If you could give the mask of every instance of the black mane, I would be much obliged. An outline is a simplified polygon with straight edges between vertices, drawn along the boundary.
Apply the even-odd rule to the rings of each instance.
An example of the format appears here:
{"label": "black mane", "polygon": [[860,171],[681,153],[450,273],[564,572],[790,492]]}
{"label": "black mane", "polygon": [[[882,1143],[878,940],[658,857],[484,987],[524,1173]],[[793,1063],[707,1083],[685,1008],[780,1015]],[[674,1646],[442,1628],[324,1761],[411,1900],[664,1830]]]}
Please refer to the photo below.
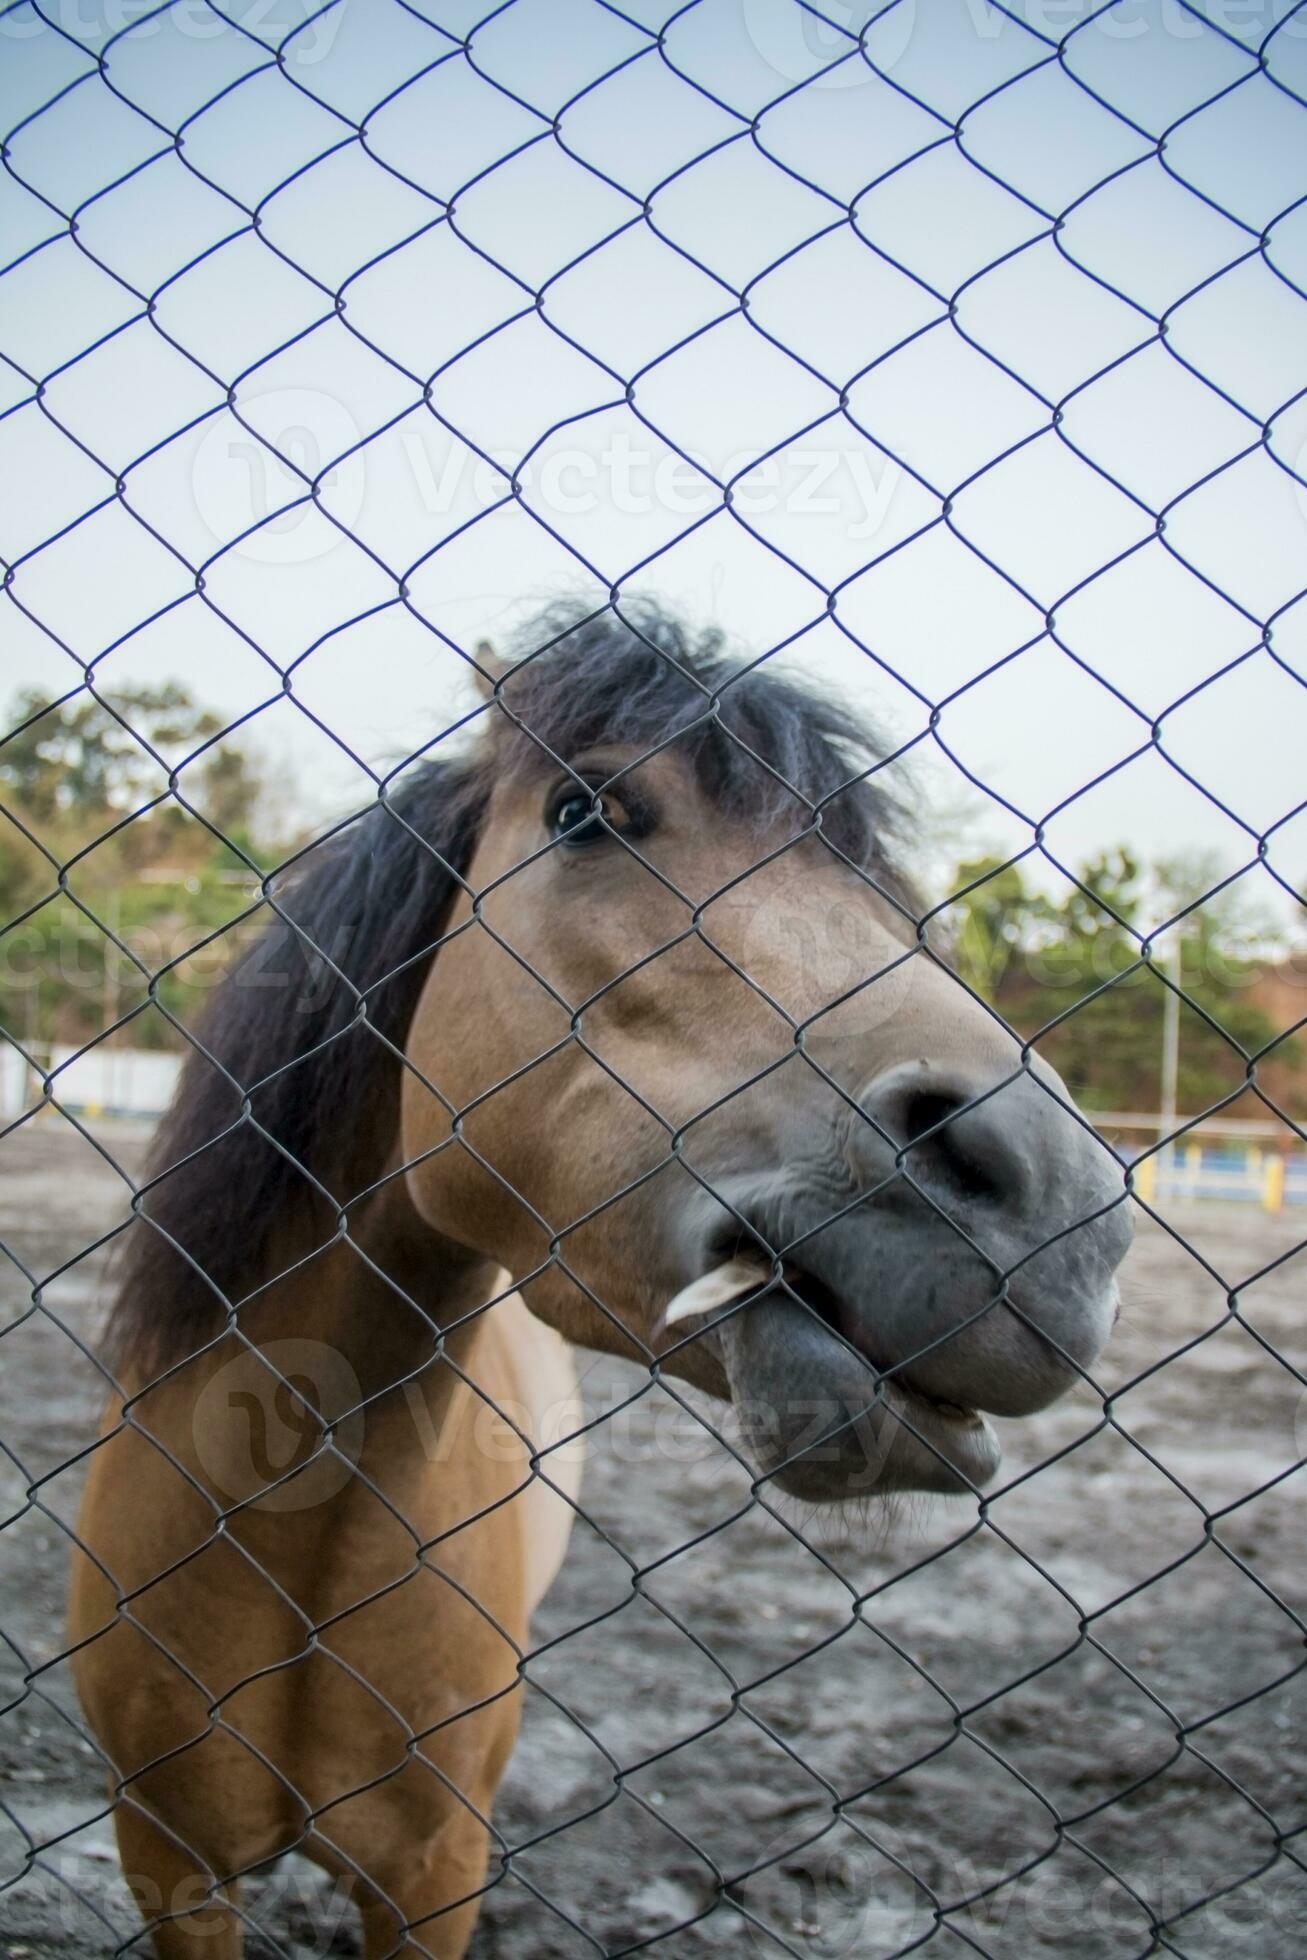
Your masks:
{"label": "black mane", "polygon": [[834,848],[870,873],[893,898],[911,907],[910,893],[892,865],[895,808],[870,778],[877,751],[867,728],[848,712],[760,665],[745,669],[725,658],[716,635],[696,642],[654,607],[588,615],[556,608],[533,623],[477,723],[475,741],[463,754],[419,763],[360,815],[302,856],[285,884],[270,887],[274,914],[261,940],[224,980],[197,1026],[172,1108],[154,1139],[141,1218],[129,1230],[123,1281],[111,1326],[110,1350],[118,1360],[175,1362],[220,1331],[226,1314],[262,1281],[270,1233],[291,1206],[323,1208],[323,1242],[335,1233],[334,1214],[375,1180],[397,1131],[401,1055],[422,982],[471,859],[495,775],[543,753],[564,761],[605,742],[646,752],[672,740],[707,795],[730,815],[766,822],[785,810],[799,830],[817,823]]}

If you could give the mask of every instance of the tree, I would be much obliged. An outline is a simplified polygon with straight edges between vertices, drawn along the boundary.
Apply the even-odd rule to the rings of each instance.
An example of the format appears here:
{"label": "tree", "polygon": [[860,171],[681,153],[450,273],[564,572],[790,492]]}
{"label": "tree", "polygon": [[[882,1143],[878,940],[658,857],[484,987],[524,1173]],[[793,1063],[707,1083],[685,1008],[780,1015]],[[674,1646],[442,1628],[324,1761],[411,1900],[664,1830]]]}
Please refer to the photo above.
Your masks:
{"label": "tree", "polygon": [[[15,704],[12,735],[0,742],[0,1024],[25,1040],[84,1040],[148,998],[148,981],[113,941],[120,939],[159,980],[156,996],[175,1012],[185,1013],[188,991],[187,969],[173,967],[185,952],[246,909],[253,881],[244,859],[254,854],[254,824],[263,800],[263,779],[245,751],[214,741],[224,723],[175,684],[116,694],[114,715],[89,695],[49,707],[30,694]],[[133,1023],[131,1040],[148,1045],[174,1039],[165,1018],[149,1010]],[[230,949],[222,942],[204,963],[210,984]],[[178,791],[170,789],[170,768],[179,768]]]}
{"label": "tree", "polygon": [[[1161,952],[1178,947],[1181,1001],[1178,1098],[1188,1113],[1204,1109],[1240,1088],[1246,1077],[1245,1055],[1256,1055],[1279,1031],[1255,996],[1264,965],[1248,950],[1257,943],[1257,923],[1232,891],[1204,898],[1220,881],[1212,864],[1181,860],[1147,870],[1130,851],[1120,848],[1101,854],[1080,868],[1077,882],[1060,901],[1030,888],[1018,867],[973,862],[958,869],[957,887],[976,886],[959,902],[955,957],[960,973],[1054,1064],[1089,1110],[1154,1109],[1160,1100],[1161,1048],[1166,982]],[[1141,951],[1146,934],[1192,905],[1195,909],[1158,939],[1147,962]],[[1297,1044],[1281,1043],[1276,1050],[1278,1066],[1295,1066]]]}
{"label": "tree", "polygon": [[[0,743],[0,793],[31,826],[57,843],[83,847],[136,811],[144,811],[168,792],[170,763],[182,764],[181,795],[202,810],[212,824],[238,843],[261,799],[263,786],[245,751],[212,742],[225,726],[219,716],[196,705],[184,689],[173,683],[158,689],[125,690],[114,696],[114,713],[90,696],[43,708],[39,694],[20,696],[11,719],[15,732]],[[188,820],[182,801],[170,800],[141,820],[131,848],[137,862],[177,847]]]}

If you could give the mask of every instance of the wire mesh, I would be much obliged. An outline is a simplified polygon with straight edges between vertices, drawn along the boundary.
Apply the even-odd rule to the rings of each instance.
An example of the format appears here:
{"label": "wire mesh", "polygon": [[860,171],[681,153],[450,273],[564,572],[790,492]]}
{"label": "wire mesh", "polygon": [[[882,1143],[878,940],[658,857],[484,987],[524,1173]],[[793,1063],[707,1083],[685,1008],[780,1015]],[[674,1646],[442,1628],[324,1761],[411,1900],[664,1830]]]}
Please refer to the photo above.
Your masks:
{"label": "wire mesh", "polygon": [[[231,1552],[279,1618],[285,1649],[215,1690],[151,1623],[148,1596],[165,1567],[107,1576],[116,1621],[193,1687],[201,1733],[255,1757],[297,1822],[273,1850],[332,1848],[326,1877],[219,1868],[164,1820],[191,1876],[149,1909],[193,1950],[354,1951],[350,1902],[372,1899],[371,1953],[1300,1951],[1306,1887],[1292,1473],[1302,1465],[1292,1202],[1271,1213],[1202,1215],[1201,1124],[1251,1110],[1278,1147],[1305,1141],[1282,1064],[1301,1015],[1243,1043],[1173,961],[1178,940],[1241,878],[1303,906],[1290,864],[1303,804],[1265,812],[1254,754],[1300,724],[1305,7],[867,9],[697,0],[669,14],[580,0],[573,6],[330,5],[288,21],[204,2],[91,13],[21,3],[0,10],[6,90],[5,594],[16,672],[45,664],[0,752],[7,850],[41,868],[3,937],[13,949],[53,911],[116,958],[98,976],[94,1032],[54,1050],[34,1027],[4,1026],[22,1064],[4,1132],[13,1548],[5,1875],[17,1953],[147,1951],[149,1935],[112,1875],[108,1822],[146,1816],[148,1775],[195,1745],[195,1727],[164,1728],[129,1773],[70,1689],[63,1595],[77,1489],[125,1430],[208,1508],[200,1550]],[[762,1248],[800,1309],[792,1263],[822,1230],[906,1186],[961,1241],[970,1231],[923,1168],[932,1141],[1035,1079],[1033,1058],[1109,996],[1140,980],[1171,997],[1218,1041],[1225,1084],[1114,1160],[1115,1188],[1096,1210],[1147,1222],[1126,1269],[1126,1314],[1100,1368],[1068,1356],[1077,1392],[1011,1436],[1014,1470],[925,1520],[872,1510],[834,1521],[788,1502],[728,1411],[689,1386],[574,1251],[670,1168],[727,1213],[744,1245],[761,1241],[737,1186],[695,1167],[695,1131],[777,1066],[673,1113],[595,1037],[612,995],[662,958],[709,951],[787,1029],[784,1059],[867,1124],[890,1165]],[[186,1373],[185,1357],[137,1380],[106,1431],[94,1405],[116,1386],[103,1342],[104,1258],[136,1235],[167,1236],[178,1272],[199,1262],[156,1210],[160,1188],[188,1176],[198,1217],[239,1195],[256,1210],[260,1183],[315,1196],[322,1237],[243,1270],[240,1214],[209,1236],[213,1347],[266,1357],[278,1422],[308,1449],[329,1501],[366,1486],[377,1541],[394,1527],[415,1569],[444,1574],[470,1625],[512,1647],[526,1727],[500,1802],[440,1767],[465,1703],[419,1733],[390,1684],[426,1663],[338,1637],[347,1614],[307,1611],[250,1521],[305,1475],[304,1457],[252,1446],[255,1477],[241,1490],[149,1421],[151,1388]],[[713,903],[806,844],[836,859],[901,936],[827,998],[957,963],[940,928],[986,886],[1034,863],[1113,922],[1127,953],[1011,1047],[1011,1071],[903,1137],[863,1105],[820,1044],[821,1011],[791,1011],[714,930]],[[487,1390],[456,1336],[508,1298],[508,1281],[435,1315],[408,1250],[358,1230],[363,1203],[452,1152],[530,1216],[540,1255],[514,1282],[564,1276],[626,1363],[581,1356],[582,1394],[546,1444]],[[411,1520],[357,1439],[436,1373],[494,1421],[501,1454],[574,1514],[572,1557],[525,1643],[456,1572],[462,1522],[432,1542]],[[1084,882],[1057,825],[1141,764],[1219,817],[1226,866],[1149,921]],[[741,730],[749,685],[823,635],[914,710],[902,739],[813,788]],[[527,925],[531,872],[569,848],[569,830],[621,849],[683,919],[579,999],[545,971]],[[466,1100],[448,1095],[385,1002],[471,934],[562,1017],[525,1061],[499,1023],[505,1061]],[[841,796],[874,797],[920,756],[938,756],[1002,813],[1012,848],[921,905],[839,831]],[[527,1080],[543,1152],[560,1149],[549,1066],[581,1055],[660,1136],[658,1151],[629,1165],[616,1148],[583,1198],[548,1216],[516,1189],[476,1127],[485,1107]],[[430,1339],[370,1382],[247,1332],[259,1295],[328,1242]],[[706,891],[684,891],[630,825],[641,770],[692,755],[792,820]],[[451,673],[479,681],[383,767],[365,732],[315,706],[314,676],[349,637],[399,623]],[[368,777],[367,805],[267,862],[246,825],[244,777],[222,798],[221,757],[272,716],[313,729],[321,762]],[[1113,745],[1037,808],[951,736],[958,713],[1014,676],[1020,749],[1076,753],[1080,730],[1044,719],[1029,657],[1055,652],[1120,717]],[[412,799],[413,764],[448,766],[442,794],[492,734],[525,777],[542,755],[563,773],[572,813],[471,886],[466,835]],[[684,691],[668,724],[627,739],[605,772],[576,770],[533,678],[577,635]],[[349,1800],[424,1769],[489,1853],[419,1915],[357,1848]],[[298,1153],[325,1074],[377,1049],[442,1110],[445,1133],[421,1149],[378,1148],[342,1188]],[[95,852],[167,819],[204,832],[227,882],[203,922],[152,955],[95,879]],[[111,1037],[166,1023],[160,1053],[198,1052],[230,1091],[223,1121],[148,1173],[113,1103]],[[256,1081],[235,1075],[180,983],[201,954],[221,970],[270,926],[301,1011]],[[646,602],[724,531],[779,625],[743,658],[707,664]],[[241,1712],[258,1688],[329,1668],[334,1687],[303,1690],[293,1721],[328,1729],[350,1694],[393,1725],[387,1761],[348,1759],[330,1794],[305,1793]],[[96,727],[132,759],[131,794],[73,852],[60,848],[64,790],[31,800],[54,737],[56,767],[76,769]],[[372,520],[350,473],[437,429],[455,486],[410,530]],[[170,675],[199,658],[249,662],[245,707],[191,722],[119,683],[115,662],[145,650]],[[902,580],[909,611],[1002,589],[976,608],[985,651],[927,677],[875,623]],[[573,610],[526,629],[511,660],[480,641],[478,538],[508,554],[520,590],[573,577]],[[825,492],[821,441],[876,462],[836,563],[782,517]],[[358,922],[390,926],[349,881],[351,838],[398,839],[405,898],[428,917],[360,952]],[[1149,635],[1182,638],[1204,606],[1219,607],[1221,654],[1183,676],[1143,674]],[[1185,711],[1213,701],[1244,776],[1209,777],[1185,742]],[[588,428],[599,429],[609,498],[648,522],[633,552],[575,486],[593,483]],[[744,374],[742,454],[705,458],[686,419],[729,432],[732,369]],[[1089,605],[1105,589],[1134,617],[1124,665],[1094,636]],[[314,350],[346,346],[367,372],[355,393],[315,380]],[[998,1268],[974,1316],[1024,1315]],[[1297,1160],[1270,1153],[1267,1191],[1297,1198]],[[244,521],[212,456],[249,471]],[[239,1644],[236,1607],[207,1601],[221,1641]],[[353,585],[313,570],[343,539]],[[578,1497],[566,1466],[576,1440],[591,1444]],[[957,1324],[885,1370],[920,1368]],[[94,1094],[74,1093],[77,1065],[100,1058]],[[178,515],[178,466],[205,527]],[[636,466],[658,480],[644,503],[630,489]]]}

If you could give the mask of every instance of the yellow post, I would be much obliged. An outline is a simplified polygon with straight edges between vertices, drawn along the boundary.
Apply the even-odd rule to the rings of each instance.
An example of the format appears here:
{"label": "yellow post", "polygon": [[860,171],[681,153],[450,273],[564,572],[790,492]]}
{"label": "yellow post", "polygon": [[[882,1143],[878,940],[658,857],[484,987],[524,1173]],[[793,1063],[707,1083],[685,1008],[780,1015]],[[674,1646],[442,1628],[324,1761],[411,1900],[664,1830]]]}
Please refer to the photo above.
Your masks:
{"label": "yellow post", "polygon": [[1157,1161],[1155,1155],[1150,1154],[1138,1162],[1133,1168],[1133,1190],[1140,1200],[1150,1205],[1155,1201],[1157,1184]]}
{"label": "yellow post", "polygon": [[1187,1176],[1195,1182],[1201,1173],[1202,1163],[1202,1148],[1200,1144],[1190,1142],[1185,1149],[1185,1168]]}
{"label": "yellow post", "polygon": [[1272,1213],[1280,1211],[1283,1207],[1285,1182],[1285,1158],[1278,1153],[1269,1153],[1265,1162],[1262,1192],[1262,1205],[1265,1210]]}

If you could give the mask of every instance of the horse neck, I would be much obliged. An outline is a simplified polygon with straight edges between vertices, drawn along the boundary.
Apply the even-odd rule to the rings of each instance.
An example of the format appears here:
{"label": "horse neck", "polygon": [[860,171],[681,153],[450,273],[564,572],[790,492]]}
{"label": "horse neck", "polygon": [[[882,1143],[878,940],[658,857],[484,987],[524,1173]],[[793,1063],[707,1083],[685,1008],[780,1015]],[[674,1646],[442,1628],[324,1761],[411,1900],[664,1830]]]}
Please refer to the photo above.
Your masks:
{"label": "horse neck", "polygon": [[[495,1295],[506,1278],[491,1263],[439,1237],[420,1219],[399,1179],[389,1182],[350,1217],[348,1232],[323,1249],[323,1239],[333,1226],[322,1218],[287,1220],[271,1237],[262,1263],[269,1276],[281,1274],[239,1312],[241,1332],[257,1347],[288,1338],[317,1341],[341,1354],[358,1377],[365,1394],[374,1394],[435,1358],[445,1337],[443,1331]],[[452,1336],[460,1350],[470,1345],[477,1322]]]}

